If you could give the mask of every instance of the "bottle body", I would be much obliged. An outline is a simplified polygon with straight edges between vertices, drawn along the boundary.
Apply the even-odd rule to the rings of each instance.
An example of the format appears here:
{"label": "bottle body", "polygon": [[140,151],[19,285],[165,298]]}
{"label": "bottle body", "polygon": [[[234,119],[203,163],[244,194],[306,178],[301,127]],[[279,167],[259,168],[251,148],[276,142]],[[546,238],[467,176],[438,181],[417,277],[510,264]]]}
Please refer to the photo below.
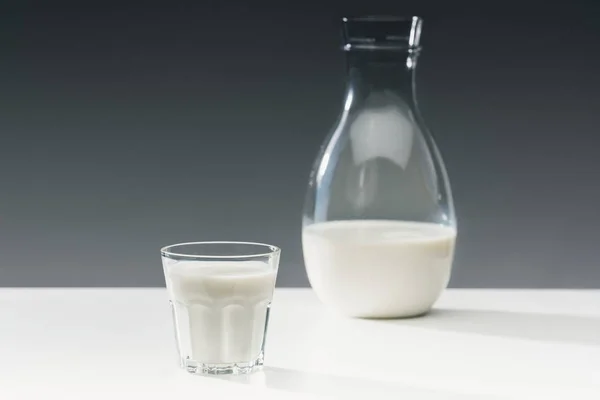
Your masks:
{"label": "bottle body", "polygon": [[441,156],[419,113],[414,93],[414,72],[419,51],[420,19],[401,20],[375,19],[365,20],[346,20],[347,87],[343,110],[337,123],[322,147],[311,173],[304,210],[302,241],[305,265],[311,285],[322,302],[348,316],[378,318],[407,317],[427,313],[449,281],[456,237],[456,224],[449,182]]}

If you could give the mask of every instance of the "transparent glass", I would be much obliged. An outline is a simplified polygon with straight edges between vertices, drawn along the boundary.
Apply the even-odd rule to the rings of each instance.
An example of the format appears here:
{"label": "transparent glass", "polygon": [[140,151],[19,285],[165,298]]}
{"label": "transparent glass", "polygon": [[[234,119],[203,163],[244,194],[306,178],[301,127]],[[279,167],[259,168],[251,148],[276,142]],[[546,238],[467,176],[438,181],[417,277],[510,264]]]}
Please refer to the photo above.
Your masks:
{"label": "transparent glass", "polygon": [[439,151],[419,112],[415,92],[415,73],[419,54],[422,20],[417,17],[384,17],[343,18],[344,49],[347,63],[347,87],[340,117],[321,148],[311,172],[304,208],[302,237],[305,266],[312,287],[323,303],[349,316],[380,318],[417,316],[424,314],[430,309],[449,281],[456,234],[456,222],[449,180]]}
{"label": "transparent glass", "polygon": [[161,249],[161,255],[166,284],[172,311],[178,352],[181,366],[191,373],[200,374],[247,374],[263,364],[265,341],[270,309],[280,257],[280,248],[266,244],[243,242],[195,242],[167,246]]}

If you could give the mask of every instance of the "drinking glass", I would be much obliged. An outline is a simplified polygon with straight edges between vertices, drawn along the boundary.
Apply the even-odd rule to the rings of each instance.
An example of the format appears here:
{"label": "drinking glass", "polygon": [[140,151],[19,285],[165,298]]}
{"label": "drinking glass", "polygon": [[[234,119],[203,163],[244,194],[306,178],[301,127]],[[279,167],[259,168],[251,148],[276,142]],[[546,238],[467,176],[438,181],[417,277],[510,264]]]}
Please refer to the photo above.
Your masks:
{"label": "drinking glass", "polygon": [[236,374],[249,373],[263,364],[265,341],[270,309],[280,257],[280,248],[262,243],[215,241],[183,243],[167,246],[161,249],[161,255],[166,284],[172,311],[177,347],[181,366],[191,373],[200,374]]}

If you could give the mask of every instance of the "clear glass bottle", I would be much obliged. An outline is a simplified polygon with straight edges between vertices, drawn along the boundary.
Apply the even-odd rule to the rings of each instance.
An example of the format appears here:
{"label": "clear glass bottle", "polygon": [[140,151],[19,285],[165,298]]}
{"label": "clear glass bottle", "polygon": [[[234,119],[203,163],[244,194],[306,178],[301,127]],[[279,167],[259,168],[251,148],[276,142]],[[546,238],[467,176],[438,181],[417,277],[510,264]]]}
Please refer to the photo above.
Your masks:
{"label": "clear glass bottle", "polygon": [[305,264],[311,285],[322,302],[348,316],[375,318],[405,317],[426,314],[449,282],[456,235],[456,223],[449,180],[440,154],[418,110],[415,92],[415,72],[420,51],[421,18],[415,17],[361,17],[343,19],[344,47],[347,63],[347,87],[342,111],[338,121],[322,146],[310,176],[303,217],[303,248]]}

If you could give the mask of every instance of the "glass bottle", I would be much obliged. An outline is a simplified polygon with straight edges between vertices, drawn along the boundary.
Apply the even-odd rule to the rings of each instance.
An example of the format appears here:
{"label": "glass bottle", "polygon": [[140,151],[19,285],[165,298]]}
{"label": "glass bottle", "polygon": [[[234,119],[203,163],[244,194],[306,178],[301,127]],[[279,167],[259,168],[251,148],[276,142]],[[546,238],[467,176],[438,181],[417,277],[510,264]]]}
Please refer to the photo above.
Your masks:
{"label": "glass bottle", "polygon": [[352,317],[381,318],[418,316],[428,312],[448,283],[454,254],[456,223],[449,180],[439,151],[419,112],[415,94],[415,72],[420,51],[422,19],[418,17],[361,17],[343,19],[344,49],[347,63],[347,87],[341,115],[321,148],[311,173],[304,207],[302,240],[305,265],[310,283],[320,300],[326,305]]}

